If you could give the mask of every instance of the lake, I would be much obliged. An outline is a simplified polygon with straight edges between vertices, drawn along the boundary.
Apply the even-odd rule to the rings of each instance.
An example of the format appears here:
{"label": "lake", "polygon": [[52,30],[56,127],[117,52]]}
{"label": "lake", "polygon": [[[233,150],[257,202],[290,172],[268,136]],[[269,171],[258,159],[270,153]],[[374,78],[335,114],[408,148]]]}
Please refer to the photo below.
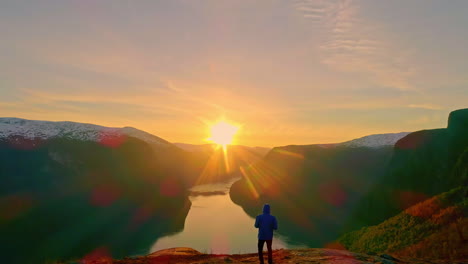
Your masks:
{"label": "lake", "polygon": [[[163,237],[158,239],[151,248],[151,252],[163,249],[175,247],[190,247],[203,253],[224,254],[232,254],[257,252],[257,235],[258,229],[254,228],[255,219],[246,214],[242,208],[231,201],[229,194],[230,186],[239,179],[234,179],[224,183],[198,185],[191,189],[192,193],[189,198],[192,203],[190,210],[186,218],[183,231],[172,235]],[[273,249],[300,247],[285,237],[275,234],[273,241]],[[279,228],[281,228],[281,222],[279,218]],[[272,213],[274,216],[274,208],[272,208]],[[263,209],[259,208],[259,213]]]}

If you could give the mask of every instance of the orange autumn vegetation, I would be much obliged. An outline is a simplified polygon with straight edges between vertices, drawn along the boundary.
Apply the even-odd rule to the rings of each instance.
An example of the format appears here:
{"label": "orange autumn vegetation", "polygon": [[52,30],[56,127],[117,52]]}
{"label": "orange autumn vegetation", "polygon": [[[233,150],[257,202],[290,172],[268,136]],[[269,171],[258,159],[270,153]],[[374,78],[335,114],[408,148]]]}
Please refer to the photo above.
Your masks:
{"label": "orange autumn vegetation", "polygon": [[399,214],[389,219],[378,225],[369,227],[365,227],[360,230],[349,233],[339,238],[338,242],[345,246],[348,250],[356,252],[377,253],[388,253],[400,256],[429,259],[437,259],[458,260],[467,258],[466,244],[468,237],[468,187],[459,187],[448,192],[441,194],[411,207]]}

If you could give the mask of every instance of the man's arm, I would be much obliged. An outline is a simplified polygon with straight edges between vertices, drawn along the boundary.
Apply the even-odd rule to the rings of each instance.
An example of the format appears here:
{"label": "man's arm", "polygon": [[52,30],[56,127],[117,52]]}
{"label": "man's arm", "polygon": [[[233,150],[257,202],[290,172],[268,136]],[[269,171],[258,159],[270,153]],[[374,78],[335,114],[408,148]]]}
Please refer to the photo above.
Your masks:
{"label": "man's arm", "polygon": [[273,230],[277,230],[278,229],[278,225],[277,222],[276,217],[272,218],[274,219],[273,222]]}
{"label": "man's arm", "polygon": [[260,221],[259,220],[259,216],[257,216],[256,219],[254,226],[255,228],[259,228]]}

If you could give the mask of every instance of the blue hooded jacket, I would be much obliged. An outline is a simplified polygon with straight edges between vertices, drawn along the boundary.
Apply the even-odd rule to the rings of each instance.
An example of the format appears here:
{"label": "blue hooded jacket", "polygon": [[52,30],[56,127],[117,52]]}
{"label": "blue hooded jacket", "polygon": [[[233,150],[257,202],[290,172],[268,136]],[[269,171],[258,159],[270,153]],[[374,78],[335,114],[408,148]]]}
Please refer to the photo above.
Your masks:
{"label": "blue hooded jacket", "polygon": [[276,218],[274,216],[270,215],[270,206],[269,204],[265,204],[263,208],[263,214],[257,216],[256,219],[255,224],[255,228],[259,228],[258,237],[259,240],[272,240],[273,238],[273,230],[277,230],[278,227]]}

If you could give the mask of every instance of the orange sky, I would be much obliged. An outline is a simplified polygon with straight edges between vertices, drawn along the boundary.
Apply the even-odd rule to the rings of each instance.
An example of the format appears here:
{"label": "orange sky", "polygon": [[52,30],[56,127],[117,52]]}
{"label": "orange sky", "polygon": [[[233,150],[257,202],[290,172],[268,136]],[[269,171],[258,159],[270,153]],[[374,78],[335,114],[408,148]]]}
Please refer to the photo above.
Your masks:
{"label": "orange sky", "polygon": [[467,2],[424,1],[424,5],[417,2],[395,1],[386,2],[338,0],[316,1],[189,1],[175,0],[163,2],[137,3],[121,1],[80,1],[64,2],[44,1],[25,4],[20,2],[2,3],[0,10],[0,35],[5,36],[0,43],[0,116],[56,121],[63,120],[92,123],[109,126],[131,126],[147,131],[172,142],[204,143],[209,134],[209,124],[223,117],[241,126],[234,143],[255,146],[269,146],[339,142],[370,134],[409,131],[431,128],[445,127],[449,111],[468,106],[468,85],[468,36],[464,27],[468,22],[466,14]]}

